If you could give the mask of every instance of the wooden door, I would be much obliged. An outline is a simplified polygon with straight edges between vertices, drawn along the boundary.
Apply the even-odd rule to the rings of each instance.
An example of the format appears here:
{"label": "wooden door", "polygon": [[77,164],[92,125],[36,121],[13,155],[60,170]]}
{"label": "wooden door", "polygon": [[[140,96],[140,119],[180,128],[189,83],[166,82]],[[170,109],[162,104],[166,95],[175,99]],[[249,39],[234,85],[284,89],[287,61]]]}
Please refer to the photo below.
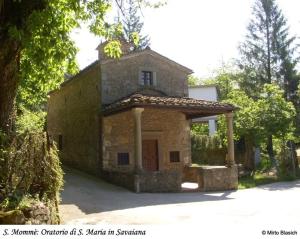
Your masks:
{"label": "wooden door", "polygon": [[157,140],[143,140],[142,143],[142,153],[143,165],[143,169],[146,171],[158,171],[159,167],[158,162],[158,144]]}

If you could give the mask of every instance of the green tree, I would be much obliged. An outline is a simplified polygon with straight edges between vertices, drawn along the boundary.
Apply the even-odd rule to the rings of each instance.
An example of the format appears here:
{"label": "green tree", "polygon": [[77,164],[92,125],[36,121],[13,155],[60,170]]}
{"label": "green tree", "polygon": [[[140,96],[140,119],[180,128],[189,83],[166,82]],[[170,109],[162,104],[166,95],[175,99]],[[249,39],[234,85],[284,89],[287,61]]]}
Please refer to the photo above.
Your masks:
{"label": "green tree", "polygon": [[[271,141],[274,136],[278,138],[283,142],[282,145],[284,145],[288,139],[293,139],[292,134],[293,136],[294,131],[293,124],[295,118],[296,112],[294,107],[292,103],[285,100],[284,97],[284,92],[276,85],[268,84],[264,86],[261,98],[258,102],[259,109],[260,123],[263,127],[263,132],[266,138],[268,143],[270,142],[270,138],[272,136]],[[273,166],[277,168],[277,172],[279,171],[277,162],[275,159],[275,155],[270,155],[270,151],[272,154],[274,149],[270,150],[270,145],[271,144],[267,144],[267,149]],[[273,134],[270,136],[270,132]]]}
{"label": "green tree", "polygon": [[[262,133],[262,125],[259,124],[259,107],[256,101],[250,97],[243,91],[239,89],[231,91],[227,96],[226,102],[234,105],[238,107],[238,109],[234,115],[234,132],[235,140],[243,140],[245,147],[245,152],[244,167],[249,170],[254,170],[255,165],[254,162],[254,147],[260,145],[262,138],[261,131]],[[223,119],[220,127],[223,133],[224,138],[226,134],[226,127],[225,120]]]}
{"label": "green tree", "polygon": [[274,82],[281,86],[285,91],[285,95],[295,92],[295,67],[297,59],[294,56],[296,49],[294,41],[295,41],[295,37],[289,37],[289,31],[286,20],[281,11],[276,4],[274,0],[256,0],[253,7],[252,18],[247,28],[248,32],[246,36],[245,42],[240,45],[241,59],[238,61],[240,66],[246,74],[241,82],[241,86],[250,96],[257,96],[262,87],[265,83],[269,84]]}
{"label": "green tree", "polygon": [[[0,0],[0,101],[0,129],[6,132],[10,132],[13,120],[14,104],[18,88],[21,86],[19,93],[20,101],[27,101],[33,105],[45,98],[45,92],[58,86],[60,82],[64,80],[63,73],[73,73],[77,70],[74,60],[76,53],[76,49],[73,42],[70,38],[70,32],[84,22],[88,23],[90,31],[95,34],[106,38],[109,43],[105,46],[105,51],[109,56],[116,57],[121,55],[120,43],[116,38],[122,33],[122,27],[118,24],[109,24],[106,20],[106,14],[111,8],[111,4],[113,0],[92,0],[88,1],[80,0],[54,0],[50,1],[40,0],[31,1],[19,0]],[[143,5],[151,6],[151,2],[147,0],[139,1]],[[33,99],[33,94],[38,95],[37,99]],[[113,2],[121,2],[117,0]]]}
{"label": "green tree", "polygon": [[[264,84],[268,84],[275,83],[285,90],[285,94],[286,98],[297,91],[293,85],[297,85],[295,75],[295,67],[296,61],[294,58],[294,53],[296,49],[293,45],[294,43],[295,37],[289,37],[287,24],[286,20],[281,11],[276,4],[274,0],[256,0],[253,7],[253,17],[248,26],[248,33],[245,42],[240,46],[241,58],[239,62],[240,67],[244,72],[243,77],[240,83],[241,88],[246,91],[247,94],[255,98],[259,98],[262,89]],[[274,156],[272,136],[273,132],[270,128],[267,145],[268,153],[273,162],[275,161]]]}
{"label": "green tree", "polygon": [[[243,138],[245,142],[246,153],[245,166],[249,169],[253,169],[254,167],[253,147],[259,145],[263,142],[268,140],[269,132],[272,132],[274,137],[279,138],[282,142],[286,142],[287,140],[292,139],[293,131],[294,131],[293,122],[295,115],[295,109],[292,103],[285,100],[283,92],[276,84],[265,84],[264,86],[259,100],[255,100],[250,97],[242,90],[233,90],[228,96],[227,100],[224,101],[235,105],[239,108],[235,113],[234,120],[234,131],[236,140]],[[225,120],[221,119],[219,127],[219,133],[223,139],[226,134],[226,127]],[[274,155],[270,158],[274,167],[278,167]]]}
{"label": "green tree", "polygon": [[263,125],[263,132],[266,138],[269,132],[273,132],[273,136],[277,137],[283,141],[285,141],[289,139],[293,139],[294,124],[293,124],[296,113],[295,109],[292,103],[284,99],[284,91],[280,89],[277,85],[273,84],[265,84],[260,98],[257,102],[259,110],[258,112],[260,119],[260,125]]}
{"label": "green tree", "polygon": [[197,77],[193,75],[189,75],[188,78],[188,85],[191,86],[196,86],[200,84],[200,79]]}
{"label": "green tree", "polygon": [[201,82],[205,85],[216,85],[218,89],[218,96],[220,101],[227,99],[229,94],[236,88],[238,88],[239,77],[240,78],[241,77],[241,73],[233,68],[235,67],[231,65],[225,65],[227,66],[223,66],[215,71],[215,76],[212,78],[206,79]]}
{"label": "green tree", "polygon": [[[150,45],[150,39],[148,35],[143,36],[141,32],[143,28],[144,23],[141,20],[139,13],[139,2],[132,0],[126,0],[125,2],[125,6],[124,10],[121,11],[122,17],[122,22],[125,40],[130,43],[134,46],[133,50],[144,49]],[[139,41],[137,45],[134,44],[137,38]]]}

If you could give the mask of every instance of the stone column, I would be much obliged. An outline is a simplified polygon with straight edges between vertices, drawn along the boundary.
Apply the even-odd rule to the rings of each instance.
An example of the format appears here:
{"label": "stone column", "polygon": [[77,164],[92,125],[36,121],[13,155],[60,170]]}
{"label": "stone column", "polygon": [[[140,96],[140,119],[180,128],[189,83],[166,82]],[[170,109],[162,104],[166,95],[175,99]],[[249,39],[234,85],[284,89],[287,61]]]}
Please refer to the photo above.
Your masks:
{"label": "stone column", "polygon": [[141,120],[141,115],[144,110],[144,108],[133,108],[132,111],[134,116],[135,126],[134,135],[135,133],[135,158],[136,172],[138,173],[142,171],[143,170],[142,163],[142,139]]}
{"label": "stone column", "polygon": [[228,148],[227,161],[227,165],[230,167],[234,165],[235,165],[234,156],[234,147],[233,130],[233,112],[231,112],[224,115],[226,116],[227,128],[227,142]]}

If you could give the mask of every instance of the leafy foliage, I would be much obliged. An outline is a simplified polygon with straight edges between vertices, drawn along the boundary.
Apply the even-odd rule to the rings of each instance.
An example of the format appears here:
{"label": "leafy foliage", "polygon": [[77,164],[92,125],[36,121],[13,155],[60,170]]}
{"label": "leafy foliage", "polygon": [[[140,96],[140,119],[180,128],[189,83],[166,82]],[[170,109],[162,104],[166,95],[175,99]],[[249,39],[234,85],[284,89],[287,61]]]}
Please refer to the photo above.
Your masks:
{"label": "leafy foliage", "polygon": [[58,152],[55,146],[51,145],[45,134],[41,133],[27,133],[18,135],[11,139],[1,140],[0,145],[1,160],[0,167],[0,204],[1,209],[10,209],[14,208],[14,205],[19,207],[21,204],[23,199],[29,195],[36,197],[40,200],[46,201],[48,200],[52,202],[57,200],[58,192],[60,191],[63,184],[63,175],[58,156]]}
{"label": "leafy foliage", "polygon": [[[106,12],[110,9],[110,5],[109,1],[95,1],[82,2],[70,0],[67,1],[55,0],[47,2],[39,11],[33,11],[24,19],[25,25],[20,28],[14,25],[9,26],[10,37],[17,38],[22,44],[22,52],[20,62],[21,81],[18,96],[18,102],[20,102],[25,106],[35,109],[37,105],[44,103],[46,99],[46,94],[51,90],[57,88],[64,79],[64,73],[75,74],[78,70],[75,60],[77,50],[74,45],[74,43],[70,38],[70,33],[74,28],[79,27],[81,22],[90,20],[90,29],[93,33],[109,37],[112,33],[112,29],[106,24],[104,19]],[[109,47],[113,56],[116,46],[114,45]]]}
{"label": "leafy foliage", "polygon": [[[283,97],[283,92],[277,85],[271,84],[266,84],[264,86],[259,100],[255,100],[248,96],[244,91],[237,89],[229,93],[226,102],[234,105],[240,108],[235,112],[234,119],[234,127],[235,139],[237,140],[244,136],[249,136],[255,139],[257,146],[267,137],[270,131],[275,136],[283,140],[291,139],[294,131],[293,120],[295,116],[295,110],[292,103],[287,101]],[[220,118],[219,123],[219,134],[225,139],[226,127],[226,123],[224,118]]]}
{"label": "leafy foliage", "polygon": [[200,79],[197,77],[193,75],[189,75],[188,78],[188,85],[191,86],[196,86],[200,84]]}
{"label": "leafy foliage", "polygon": [[[0,12],[1,16],[0,23],[1,26],[0,31],[2,37],[0,42],[7,39],[14,41],[21,51],[20,55],[10,56],[14,59],[19,59],[20,67],[18,97],[18,102],[24,106],[31,109],[39,109],[45,103],[47,94],[50,90],[56,89],[64,79],[64,73],[75,74],[78,70],[75,58],[77,50],[73,42],[70,37],[72,30],[79,27],[83,24],[88,25],[90,31],[96,35],[104,38],[109,42],[105,48],[105,52],[111,57],[120,57],[121,53],[120,43],[118,39],[123,33],[122,27],[119,23],[113,24],[108,21],[107,13],[112,9],[113,3],[118,2],[118,6],[124,12],[126,7],[123,2],[110,0],[94,0],[88,1],[66,0],[40,1],[28,2],[23,0],[17,1],[9,1],[3,0],[1,5]],[[138,10],[137,6],[143,6],[158,7],[162,3],[153,1],[141,0],[129,0],[132,4],[129,23],[131,34],[130,39],[136,43],[138,42],[137,36],[132,31],[140,32],[142,25],[136,15]],[[141,46],[145,44],[148,39],[140,37]]]}
{"label": "leafy foliage", "polygon": [[[297,63],[297,46],[295,43],[296,37],[289,37],[289,29],[287,25],[287,21],[274,0],[256,0],[253,6],[252,18],[248,26],[246,39],[240,46],[240,50],[241,56],[238,62],[240,68],[242,72],[239,84],[240,88],[250,97],[259,101],[258,103],[260,119],[260,125],[264,125],[261,132],[267,139],[267,143],[266,148],[273,165],[277,166],[274,154],[273,137],[285,138],[289,132],[286,131],[292,132],[291,127],[291,117],[293,117],[292,121],[295,121],[296,117],[294,108],[287,104],[285,100],[291,101],[297,107],[297,98],[296,93],[299,80],[297,76],[295,68]],[[280,87],[283,91],[283,99],[281,93],[277,92]],[[279,88],[276,89],[269,84],[276,84]],[[291,115],[286,111],[291,108]]]}
{"label": "leafy foliage", "polygon": [[192,162],[195,163],[202,165],[208,164],[213,165],[224,165],[225,163],[226,153],[227,149],[223,147],[221,139],[216,135],[214,136],[192,134],[191,140],[192,150]]}
{"label": "leafy foliage", "polygon": [[[261,132],[262,127],[259,123],[260,118],[259,113],[259,107],[256,101],[246,95],[246,93],[241,90],[233,90],[228,94],[228,98],[225,102],[232,104],[238,107],[238,109],[235,113],[234,118],[234,125],[235,139],[237,140],[246,135],[249,135],[253,137],[258,141],[260,137],[259,136]],[[223,120],[222,128],[225,128],[225,121]]]}
{"label": "leafy foliage", "polygon": [[22,106],[22,111],[17,118],[16,123],[16,132],[18,133],[33,132],[37,133],[41,133],[44,131],[45,127],[45,125],[46,113],[42,111],[30,111],[23,107]]}
{"label": "leafy foliage", "polygon": [[215,136],[202,135],[192,134],[192,144],[194,148],[199,150],[212,149],[218,149],[223,148],[222,142],[218,135],[213,135]]}
{"label": "leafy foliage", "polygon": [[215,77],[201,81],[204,85],[208,85],[212,84],[217,86],[219,99],[220,101],[224,100],[228,98],[228,94],[235,89],[238,88],[238,84],[240,80],[241,74],[242,73],[234,69],[234,66],[230,65],[225,65],[215,71]]}
{"label": "leafy foliage", "polygon": [[283,140],[292,137],[291,135],[294,130],[293,124],[293,120],[296,114],[295,109],[292,103],[286,101],[283,97],[283,91],[277,85],[271,84],[266,84],[263,88],[263,93],[262,91],[261,99],[257,101],[258,106],[259,110],[258,112],[260,119],[260,123],[263,127],[264,133],[272,132],[273,135]]}
{"label": "leafy foliage", "polygon": [[191,127],[191,130],[192,134],[197,135],[209,135],[209,128],[208,124],[204,123],[193,123]]}

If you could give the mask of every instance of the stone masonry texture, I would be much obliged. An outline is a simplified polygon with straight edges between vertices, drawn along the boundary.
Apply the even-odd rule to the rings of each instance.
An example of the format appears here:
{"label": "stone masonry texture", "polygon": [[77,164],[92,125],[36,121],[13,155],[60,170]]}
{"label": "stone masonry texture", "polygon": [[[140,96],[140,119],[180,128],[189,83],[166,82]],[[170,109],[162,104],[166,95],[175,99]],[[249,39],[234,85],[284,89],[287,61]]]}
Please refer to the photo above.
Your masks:
{"label": "stone masonry texture", "polygon": [[140,72],[144,70],[155,72],[156,78],[153,88],[162,91],[170,96],[178,96],[183,97],[188,95],[187,74],[179,68],[157,57],[145,53],[125,60],[113,61],[101,64],[102,88],[102,96],[103,104],[108,104],[139,90],[145,87],[140,84]]}
{"label": "stone masonry texture", "polygon": [[[154,139],[158,141],[159,170],[167,170],[172,169],[182,171],[183,166],[191,164],[190,135],[190,130],[189,121],[186,120],[184,114],[176,111],[170,110],[152,109],[146,108],[142,114],[142,139]],[[107,171],[134,172],[135,167],[134,152],[134,119],[133,114],[130,110],[125,112],[105,117],[103,121],[103,169]],[[122,153],[129,153],[130,164],[119,166],[117,163],[117,152]],[[169,155],[170,151],[180,151],[180,162],[172,163],[170,162]]]}
{"label": "stone masonry texture", "polygon": [[101,95],[100,68],[98,64],[93,66],[78,75],[71,81],[62,86],[58,91],[51,93],[48,102],[48,106],[47,127],[49,135],[57,142],[60,134],[62,137],[62,148],[60,151],[60,156],[63,162],[64,163],[81,170],[97,174],[99,170],[100,136],[100,123],[99,113],[101,110]]}

